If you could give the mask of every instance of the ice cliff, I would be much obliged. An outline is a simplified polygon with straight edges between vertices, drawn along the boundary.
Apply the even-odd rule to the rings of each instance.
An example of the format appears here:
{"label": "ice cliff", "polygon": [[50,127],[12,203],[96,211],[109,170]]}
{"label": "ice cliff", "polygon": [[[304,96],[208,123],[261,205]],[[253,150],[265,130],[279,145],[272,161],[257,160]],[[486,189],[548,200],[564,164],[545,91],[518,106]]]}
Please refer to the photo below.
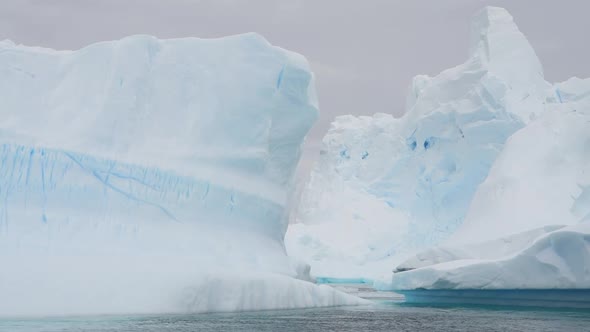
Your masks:
{"label": "ice cliff", "polygon": [[194,38],[162,40],[147,36],[133,36],[118,41],[97,43],[76,51],[60,51],[16,45],[9,41],[0,42],[0,265],[0,315],[129,312],[172,312],[271,309],[359,303],[352,297],[294,279],[300,269],[286,255],[282,239],[286,229],[290,188],[304,138],[319,113],[312,74],[304,57],[273,46],[256,33],[208,40]]}
{"label": "ice cliff", "polygon": [[[473,18],[470,55],[466,62],[432,77],[421,75],[414,78],[409,90],[406,113],[398,120],[384,113],[370,117],[339,116],[324,139],[320,158],[305,189],[296,224],[289,228],[286,239],[287,249],[291,254],[311,263],[313,274],[324,276],[357,277],[388,276],[392,267],[417,270],[395,274],[393,288],[410,285],[429,288],[432,273],[416,268],[459,259],[501,259],[512,255],[516,261],[522,262],[519,255],[542,252],[557,257],[574,254],[580,249],[580,256],[564,258],[564,264],[586,262],[588,239],[582,228],[550,234],[543,239],[532,230],[551,225],[572,225],[588,221],[590,152],[589,80],[572,79],[564,83],[550,84],[544,80],[542,67],[531,46],[504,9],[487,7]],[[569,251],[553,251],[550,244],[569,235],[580,245]],[[506,238],[516,238],[517,245],[498,250],[498,246],[480,245],[482,241],[501,241]],[[559,269],[534,285],[549,287],[552,276],[559,275],[565,269]],[[587,286],[588,271],[572,279]],[[404,259],[435,245],[443,246],[419,254],[402,264]],[[517,281],[506,280],[503,286],[514,286]],[[523,238],[520,232],[533,232]]]}

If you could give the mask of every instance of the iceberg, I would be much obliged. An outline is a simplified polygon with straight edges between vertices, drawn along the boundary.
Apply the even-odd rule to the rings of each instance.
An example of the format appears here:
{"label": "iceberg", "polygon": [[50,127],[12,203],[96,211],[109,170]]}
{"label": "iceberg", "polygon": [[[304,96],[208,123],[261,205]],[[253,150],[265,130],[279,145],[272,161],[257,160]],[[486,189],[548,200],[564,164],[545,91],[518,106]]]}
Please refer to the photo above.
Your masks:
{"label": "iceberg", "polygon": [[[542,67],[530,44],[504,9],[488,7],[473,17],[471,47],[467,62],[432,77],[421,75],[415,77],[410,85],[406,113],[398,119],[386,114],[377,114],[371,117],[344,116],[336,118],[324,139],[320,158],[303,193],[296,221],[287,231],[286,244],[290,254],[311,264],[313,273],[322,276],[365,277],[389,274],[390,268],[412,253],[440,243],[459,230],[466,221],[473,197],[486,179],[507,141],[515,133],[536,121],[545,111],[548,96],[556,97],[553,86],[544,80]],[[577,93],[574,88],[564,88],[562,99]],[[552,220],[551,224],[563,222]]]}
{"label": "iceberg", "polygon": [[[590,286],[590,204],[589,195],[590,173],[590,80],[573,79],[555,85],[555,94],[548,97],[544,114],[509,138],[503,150],[494,163],[487,178],[479,187],[475,194],[463,225],[441,245],[416,254],[398,266],[388,288],[408,292],[408,301],[491,303],[489,297],[479,291],[501,291],[510,303],[524,305],[553,305],[590,308],[588,293]],[[449,290],[462,290],[458,294]]]}
{"label": "iceberg", "polygon": [[286,256],[283,240],[290,208],[290,194],[302,142],[319,113],[313,76],[304,57],[274,46],[255,33],[216,39],[183,39],[161,40],[148,36],[134,36],[115,41],[97,43],[76,51],[61,51],[17,45],[9,41],[0,42],[0,309],[0,315],[22,315],[167,312],[192,312],[273,309],[362,303],[360,299],[304,281],[306,268]]}
{"label": "iceberg", "polygon": [[411,83],[405,115],[398,119],[386,114],[377,114],[372,117],[341,116],[336,119],[324,139],[320,158],[303,193],[296,224],[290,225],[285,241],[289,254],[310,263],[313,275],[334,279],[359,278],[370,279],[376,289],[403,293],[407,302],[426,303],[500,304],[589,308],[590,266],[590,79],[572,78],[562,83],[550,84],[544,80],[541,65],[532,48],[504,9],[488,7],[474,16],[470,57],[464,64],[444,71],[435,77],[417,76]]}

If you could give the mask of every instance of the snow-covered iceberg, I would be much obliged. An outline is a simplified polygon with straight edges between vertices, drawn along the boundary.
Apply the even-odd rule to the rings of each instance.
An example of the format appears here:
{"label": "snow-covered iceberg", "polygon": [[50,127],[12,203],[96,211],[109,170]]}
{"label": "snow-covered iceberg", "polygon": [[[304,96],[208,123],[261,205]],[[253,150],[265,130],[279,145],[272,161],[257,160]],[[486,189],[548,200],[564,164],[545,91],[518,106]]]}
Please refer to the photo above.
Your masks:
{"label": "snow-covered iceberg", "polygon": [[[396,261],[393,257],[438,243],[445,239],[462,225],[472,197],[485,178],[508,137],[543,113],[546,95],[551,86],[543,80],[542,67],[532,48],[505,10],[498,8],[487,8],[474,17],[470,55],[464,64],[444,71],[434,78],[423,75],[415,77],[410,87],[405,116],[399,119],[383,114],[367,117],[346,116],[337,118],[324,139],[321,157],[303,194],[297,225],[290,228],[287,235],[287,245],[290,253],[312,262],[316,270],[327,261],[338,267],[331,270],[348,270],[357,265],[363,270],[374,261]],[[339,246],[336,237],[351,230],[344,246]]]}
{"label": "snow-covered iceberg", "polygon": [[[530,287],[561,288],[586,287],[590,264],[585,226],[590,217],[590,80],[574,78],[562,83],[550,84],[544,80],[542,67],[531,46],[503,8],[486,7],[473,18],[470,57],[464,64],[444,71],[435,77],[417,76],[411,84],[405,115],[399,119],[383,114],[367,117],[338,117],[324,139],[320,159],[304,191],[296,225],[290,226],[285,240],[289,253],[310,263],[315,275],[337,277],[390,277],[391,268],[398,266],[398,271],[413,270],[395,274],[392,281],[376,283],[383,289],[444,288],[447,281],[450,288],[484,287],[490,278],[476,279],[482,283],[475,283],[465,274],[495,276],[498,266],[515,267],[535,255],[556,257],[554,261],[527,261],[533,274],[546,268],[552,272],[531,282]],[[517,272],[513,271],[496,280],[499,287],[523,288]],[[578,246],[567,251],[551,246],[552,240],[567,239]],[[568,268],[580,272],[568,279]],[[565,282],[551,281],[563,273]],[[557,228],[577,224],[572,228]]]}
{"label": "snow-covered iceberg", "polygon": [[[478,188],[464,223],[444,244],[416,254],[398,266],[395,274],[390,288],[401,290],[427,289],[431,290],[450,289],[489,290],[590,289],[590,152],[590,80],[573,79],[555,85],[555,95],[547,100],[545,113],[538,119],[517,132],[510,138],[491,169],[488,177]],[[420,297],[408,297],[413,300],[434,299],[423,290]],[[444,300],[457,295],[449,294],[433,297],[438,300]],[[590,308],[590,299],[583,305]],[[547,226],[553,223],[566,225]],[[574,303],[581,307],[580,300]]]}
{"label": "snow-covered iceberg", "polygon": [[17,314],[194,311],[271,309],[358,303],[357,299],[294,279],[299,271],[306,271],[286,257],[283,241],[289,207],[290,191],[302,143],[319,112],[312,74],[304,57],[273,46],[256,33],[206,40],[193,38],[162,40],[147,36],[135,36],[112,42],[97,43],[76,51],[60,51],[16,45],[9,41],[0,42],[0,266],[0,315]]}

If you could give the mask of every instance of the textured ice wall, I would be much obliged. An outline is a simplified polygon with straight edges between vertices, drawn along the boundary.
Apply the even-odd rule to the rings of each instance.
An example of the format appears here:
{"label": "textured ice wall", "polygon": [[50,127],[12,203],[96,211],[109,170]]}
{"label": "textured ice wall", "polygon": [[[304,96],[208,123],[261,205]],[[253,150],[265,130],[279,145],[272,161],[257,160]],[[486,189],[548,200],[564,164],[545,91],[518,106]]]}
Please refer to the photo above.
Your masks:
{"label": "textured ice wall", "polygon": [[[0,266],[0,315],[241,310],[284,308],[358,303],[358,299],[291,278],[301,271],[285,254],[283,236],[286,230],[290,188],[304,137],[318,115],[313,76],[304,57],[273,46],[255,33],[210,40],[194,39],[159,40],[148,36],[135,36],[112,42],[97,43],[77,51],[58,51],[16,45],[9,41],[0,42]],[[276,287],[284,288],[283,297],[268,293]]]}
{"label": "textured ice wall", "polygon": [[[150,219],[183,222],[209,219],[201,213],[195,213],[200,201],[207,206],[203,211],[271,224],[274,229],[275,239],[279,240],[285,226],[282,214],[304,136],[318,114],[312,75],[303,57],[272,46],[256,33],[211,40],[190,39],[160,40],[147,36],[128,37],[119,41],[94,44],[78,51],[56,51],[15,45],[7,41],[0,44],[0,97],[1,101],[0,140],[3,155],[1,195],[4,201],[2,217],[5,233],[12,216],[27,199],[35,200],[37,212],[29,212],[31,220],[47,223],[58,217],[68,201],[63,199],[68,191],[77,200],[93,199],[86,211],[104,215],[107,220],[129,213],[130,204],[153,209]],[[50,190],[56,190],[45,198],[40,197]],[[252,210],[242,215],[240,209]]]}
{"label": "textured ice wall", "polygon": [[[94,44],[78,51],[58,51],[20,46],[5,41],[0,46],[0,96],[1,104],[0,137],[3,157],[0,196],[5,203],[0,207],[3,234],[9,234],[28,222],[53,225],[68,219],[77,211],[107,222],[138,223],[136,216],[145,215],[144,219],[165,222],[225,222],[272,233],[275,240],[280,241],[286,225],[283,211],[288,199],[287,194],[300,153],[300,144],[318,114],[312,75],[303,57],[272,46],[256,33],[212,40],[188,39],[160,40],[147,36],[128,37],[119,41]],[[19,213],[26,213],[26,217],[10,222]],[[23,234],[16,233],[7,237],[13,239]]]}
{"label": "textured ice wall", "polygon": [[[400,120],[384,114],[367,117],[346,116],[337,118],[323,141],[322,155],[303,194],[297,225],[290,226],[286,241],[289,252],[317,264],[313,268],[321,275],[322,267],[337,261],[346,269],[373,261],[391,259],[398,254],[438,243],[450,235],[462,224],[471,200],[478,186],[485,178],[508,137],[543,113],[546,96],[551,87],[543,78],[542,68],[531,46],[504,9],[488,7],[473,18],[470,57],[465,63],[445,71],[434,77],[422,75],[415,77],[410,87],[406,113]],[[337,265],[328,273],[339,273]],[[336,239],[344,233],[347,240]]]}
{"label": "textured ice wall", "polygon": [[[41,146],[89,154],[108,159],[175,170],[184,175],[199,175],[205,172],[234,174],[239,173],[281,186],[288,184],[298,160],[301,141],[317,115],[317,103],[312,75],[304,58],[273,46],[255,33],[224,38],[207,40],[194,39],[160,40],[147,36],[133,36],[114,42],[97,43],[77,51],[57,51],[19,46],[6,42],[1,43],[0,59],[2,111],[1,136],[4,142]],[[234,183],[230,177],[226,182],[235,186],[243,183]]]}
{"label": "textured ice wall", "polygon": [[170,229],[186,224],[201,227],[212,225],[266,236],[270,240],[280,242],[283,233],[281,223],[285,205],[250,193],[245,193],[231,187],[225,187],[215,183],[215,179],[184,176],[169,171],[96,158],[88,155],[67,151],[4,144],[0,146],[0,232],[1,239],[0,248],[10,253],[38,249],[80,250],[80,246],[102,252],[106,250],[113,251],[113,247],[101,248],[102,241],[112,241],[122,250],[141,251],[154,246],[180,246],[178,242],[150,240],[141,248],[131,242],[142,240],[147,230],[162,227]]}

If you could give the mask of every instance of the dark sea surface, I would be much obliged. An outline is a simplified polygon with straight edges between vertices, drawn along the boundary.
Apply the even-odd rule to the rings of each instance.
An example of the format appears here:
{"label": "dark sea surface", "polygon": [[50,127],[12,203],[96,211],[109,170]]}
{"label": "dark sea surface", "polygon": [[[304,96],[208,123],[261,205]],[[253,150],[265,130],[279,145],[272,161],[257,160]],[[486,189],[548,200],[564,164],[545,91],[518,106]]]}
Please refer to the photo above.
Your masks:
{"label": "dark sea surface", "polygon": [[30,318],[0,319],[0,331],[20,332],[39,331],[55,332],[84,331],[102,332],[137,331],[147,332],[186,331],[372,331],[590,331],[590,310],[568,310],[532,308],[486,306],[421,306],[382,302],[374,305],[355,307],[347,307],[278,311],[180,315],[106,316],[58,318]]}

